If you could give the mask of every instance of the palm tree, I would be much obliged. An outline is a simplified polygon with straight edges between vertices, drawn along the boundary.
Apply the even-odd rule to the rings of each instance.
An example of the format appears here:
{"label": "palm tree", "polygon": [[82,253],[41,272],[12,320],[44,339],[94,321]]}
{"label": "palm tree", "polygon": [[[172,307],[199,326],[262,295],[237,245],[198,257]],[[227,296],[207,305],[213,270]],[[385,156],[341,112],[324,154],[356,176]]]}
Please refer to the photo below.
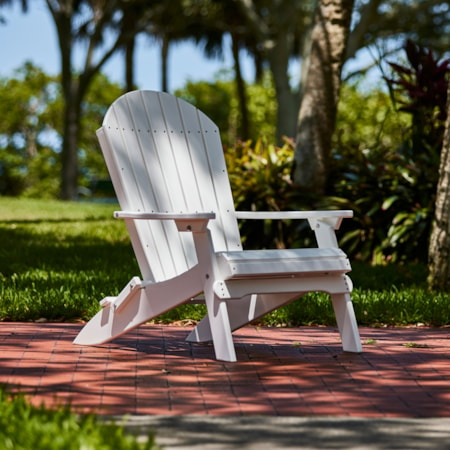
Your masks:
{"label": "palm tree", "polygon": [[311,20],[311,6],[315,0],[267,0],[258,2],[242,0],[234,0],[233,2],[244,19],[246,49],[250,52],[257,47],[258,52],[254,54],[257,59],[261,59],[268,67],[273,77],[278,107],[277,118],[277,139],[280,144],[284,136],[292,137],[295,133],[295,118],[298,107],[298,94],[292,91],[290,83],[288,66],[291,58],[299,55],[301,39],[305,34]]}
{"label": "palm tree", "polygon": [[[97,0],[46,0],[46,4],[55,24],[58,38],[61,60],[61,83],[64,102],[62,146],[61,156],[62,160],[61,189],[61,199],[72,199],[77,196],[78,184],[78,147],[83,100],[94,77],[114,53],[125,45],[138,31],[137,27],[129,33],[117,33],[124,28],[123,21],[123,14],[119,14],[124,3],[119,0],[105,2]],[[84,65],[80,70],[74,67],[74,51],[76,43],[82,41],[86,50],[84,56]],[[104,38],[106,33],[111,30],[116,32],[114,39],[108,45]]]}
{"label": "palm tree", "polygon": [[148,7],[147,15],[150,19],[145,30],[150,37],[161,42],[161,69],[162,91],[168,91],[168,60],[171,45],[181,41],[191,41],[196,45],[202,48],[206,58],[215,58],[223,56],[224,39],[227,34],[231,35],[237,93],[241,110],[241,123],[240,136],[245,140],[249,134],[247,102],[244,82],[240,65],[239,52],[245,45],[241,30],[245,29],[243,22],[230,2],[209,0],[197,1],[173,0],[169,2],[162,1],[154,3]]}
{"label": "palm tree", "polygon": [[[12,0],[0,0],[0,8],[4,6],[11,6],[15,3],[19,3],[20,1],[22,12],[25,13],[28,11],[28,0],[16,0],[18,1]],[[0,24],[6,22],[6,20],[4,16],[0,15]]]}

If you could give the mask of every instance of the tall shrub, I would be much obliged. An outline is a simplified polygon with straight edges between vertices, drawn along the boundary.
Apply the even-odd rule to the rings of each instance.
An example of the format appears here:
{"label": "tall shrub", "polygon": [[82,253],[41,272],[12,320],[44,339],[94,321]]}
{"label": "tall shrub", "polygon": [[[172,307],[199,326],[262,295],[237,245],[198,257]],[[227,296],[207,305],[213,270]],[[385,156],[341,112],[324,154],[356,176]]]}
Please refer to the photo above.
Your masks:
{"label": "tall shrub", "polygon": [[[233,147],[226,149],[225,155],[236,208],[241,211],[283,211],[297,209],[303,209],[301,192],[294,188],[291,179],[291,171],[293,159],[293,141],[286,139],[283,146],[279,147],[270,143],[265,139],[259,139],[255,142],[249,141],[240,141]],[[314,238],[313,232],[302,229],[309,228],[308,224],[296,221],[284,220],[244,220],[239,223],[245,248],[281,248],[290,247],[297,244],[309,245]]]}
{"label": "tall shrub", "polygon": [[425,262],[427,261],[428,244],[435,207],[435,196],[438,179],[440,159],[447,113],[447,80],[450,73],[450,59],[439,60],[430,49],[424,48],[408,39],[404,48],[406,54],[408,65],[404,66],[394,63],[389,63],[393,70],[393,78],[387,78],[394,102],[400,106],[399,110],[407,113],[411,116],[410,135],[399,150],[405,164],[401,168],[410,175],[408,181],[411,187],[408,198],[393,195],[387,208],[395,205],[397,212],[388,235],[389,245],[393,247],[401,246],[403,252],[410,254],[412,249],[416,256]]}
{"label": "tall shrub", "polygon": [[[335,141],[333,164],[329,190],[333,197],[326,198],[324,203],[341,205],[355,210],[355,221],[343,224],[347,228],[343,241],[349,251],[364,260],[380,263],[389,261],[414,260],[427,261],[427,246],[434,209],[434,203],[439,163],[439,151],[442,144],[443,117],[445,119],[446,79],[449,68],[448,61],[440,61],[428,50],[423,49],[408,42],[405,48],[409,65],[392,64],[393,76],[388,80],[393,102],[389,106],[387,94],[377,92],[376,97],[385,101],[381,104],[373,101],[374,97],[359,94],[360,104],[351,103],[351,112],[347,111],[349,99],[343,96]],[[372,120],[372,126],[365,128]]]}

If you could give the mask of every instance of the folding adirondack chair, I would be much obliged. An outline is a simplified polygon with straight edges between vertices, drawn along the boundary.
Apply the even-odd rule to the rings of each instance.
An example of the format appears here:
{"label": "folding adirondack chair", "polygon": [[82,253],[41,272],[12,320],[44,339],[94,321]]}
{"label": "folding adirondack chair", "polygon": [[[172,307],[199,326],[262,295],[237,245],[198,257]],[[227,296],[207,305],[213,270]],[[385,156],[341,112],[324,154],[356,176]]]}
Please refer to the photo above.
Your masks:
{"label": "folding adirondack chair", "polygon": [[[352,217],[352,211],[235,212],[218,128],[208,117],[189,103],[165,93],[149,91],[135,91],[123,95],[111,105],[97,134],[121,208],[114,216],[125,221],[143,280],[135,276],[117,296],[104,298],[100,303],[103,308],[81,330],[74,343],[84,345],[102,344],[177,306],[204,294],[207,314],[186,338],[192,342],[213,341],[217,360],[237,361],[231,332],[310,291],[322,291],[330,294],[335,313],[344,351],[361,352],[362,348],[350,294],[353,286],[346,273],[351,270],[347,256],[338,246],[335,232],[344,217]],[[297,249],[242,250],[237,219],[307,219],[315,234],[318,247]]]}

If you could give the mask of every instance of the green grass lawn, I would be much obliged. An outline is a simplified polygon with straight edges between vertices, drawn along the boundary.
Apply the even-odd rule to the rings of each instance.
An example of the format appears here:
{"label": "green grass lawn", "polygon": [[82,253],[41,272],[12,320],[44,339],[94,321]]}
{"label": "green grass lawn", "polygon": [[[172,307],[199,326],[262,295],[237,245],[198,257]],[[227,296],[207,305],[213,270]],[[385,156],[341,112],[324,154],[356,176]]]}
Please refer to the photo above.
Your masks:
{"label": "green grass lawn", "polygon": [[[117,294],[132,277],[140,274],[123,221],[112,219],[112,213],[119,206],[101,204],[6,198],[2,197],[0,201],[0,237],[2,244],[0,248],[0,320],[25,321],[43,319],[54,321],[87,320],[99,310],[98,302],[104,297]],[[422,323],[437,326],[450,324],[450,295],[446,293],[433,293],[426,289],[426,267],[414,265],[393,265],[385,267],[371,267],[365,264],[353,263],[353,272],[350,274],[355,286],[353,297],[358,323],[370,325],[401,325]],[[301,299],[267,316],[261,322],[268,325],[335,324],[335,319],[327,294],[307,294]],[[205,314],[204,305],[183,305],[158,319],[166,322],[187,319],[198,320]]]}
{"label": "green grass lawn", "polygon": [[110,450],[116,449],[125,450],[158,450],[154,442],[153,434],[149,433],[145,440],[126,433],[124,428],[113,423],[103,423],[93,414],[77,415],[68,407],[63,406],[56,409],[50,409],[43,407],[33,407],[21,394],[11,395],[0,389],[0,449],[29,450]]}

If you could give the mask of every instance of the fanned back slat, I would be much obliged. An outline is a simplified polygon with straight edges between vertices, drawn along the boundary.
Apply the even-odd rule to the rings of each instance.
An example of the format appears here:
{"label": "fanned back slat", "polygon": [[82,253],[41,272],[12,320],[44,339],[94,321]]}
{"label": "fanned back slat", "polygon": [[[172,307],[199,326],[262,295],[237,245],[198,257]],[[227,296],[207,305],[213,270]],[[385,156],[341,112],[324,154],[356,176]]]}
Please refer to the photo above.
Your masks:
{"label": "fanned back slat", "polygon": [[[145,91],[136,91],[125,94],[113,103],[106,114],[102,127],[97,133],[121,208],[128,211],[169,212],[216,212],[216,219],[209,222],[215,251],[241,250],[240,237],[218,128],[207,116],[193,106],[182,100],[161,92]],[[197,262],[192,237],[189,233],[179,233],[174,223],[162,221],[147,221],[126,219],[126,223],[134,250],[144,279],[160,281],[174,277],[189,269]]]}

